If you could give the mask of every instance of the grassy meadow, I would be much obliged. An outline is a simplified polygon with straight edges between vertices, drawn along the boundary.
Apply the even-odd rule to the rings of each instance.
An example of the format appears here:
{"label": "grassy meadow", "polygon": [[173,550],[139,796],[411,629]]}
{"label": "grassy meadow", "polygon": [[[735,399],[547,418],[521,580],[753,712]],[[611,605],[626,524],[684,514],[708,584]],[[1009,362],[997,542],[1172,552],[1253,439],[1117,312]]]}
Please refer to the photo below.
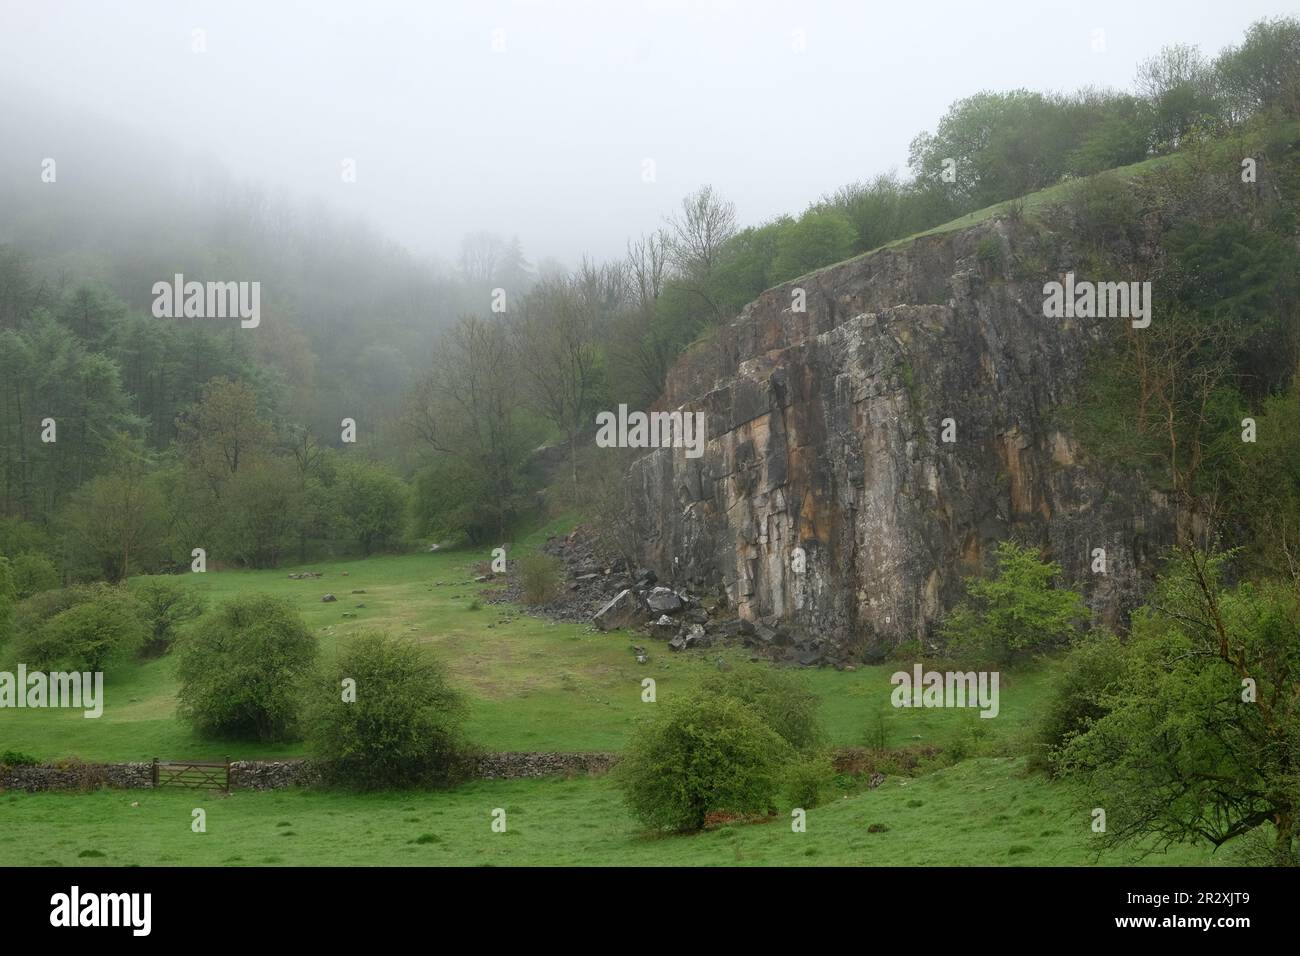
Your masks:
{"label": "grassy meadow", "polygon": [[[1116,864],[1133,862],[1133,854],[1099,856],[1087,802],[1077,791],[1029,771],[1019,753],[1051,680],[1050,664],[1003,675],[1000,716],[981,720],[976,709],[895,709],[889,706],[890,674],[906,665],[889,664],[842,671],[826,669],[795,671],[821,699],[822,719],[832,744],[857,747],[881,738],[888,747],[946,751],[948,758],[923,759],[914,776],[890,775],[879,789],[866,789],[861,778],[841,776],[824,804],[808,811],[807,832],[793,833],[789,818],[730,823],[696,836],[664,837],[645,834],[625,809],[611,780],[603,778],[473,782],[450,791],[358,795],[307,791],[218,794],[177,791],[104,791],[88,794],[0,794],[0,862],[18,865],[523,865],[536,864],[733,865]],[[489,750],[619,750],[645,708],[640,680],[654,676],[660,702],[684,691],[725,657],[736,667],[752,667],[743,648],[675,654],[659,643],[623,632],[604,634],[583,625],[556,624],[483,600],[493,585],[474,582],[477,553],[445,552],[309,564],[322,579],[290,580],[288,571],[210,571],[192,579],[213,605],[240,592],[263,591],[291,599],[329,654],[348,633],[382,628],[434,648],[473,701],[467,734]],[[50,760],[73,757],[91,761],[295,756],[297,747],[201,739],[177,718],[174,656],[121,667],[107,682],[104,716],[94,721],[60,710],[6,710],[0,730],[0,746]],[[1185,847],[1143,859],[1152,864],[1202,864],[1215,861],[1208,848]],[[200,806],[207,813],[207,832],[191,832],[191,811]],[[507,813],[506,833],[491,831],[491,812],[499,807]],[[648,646],[650,663],[636,664],[632,644]]]}

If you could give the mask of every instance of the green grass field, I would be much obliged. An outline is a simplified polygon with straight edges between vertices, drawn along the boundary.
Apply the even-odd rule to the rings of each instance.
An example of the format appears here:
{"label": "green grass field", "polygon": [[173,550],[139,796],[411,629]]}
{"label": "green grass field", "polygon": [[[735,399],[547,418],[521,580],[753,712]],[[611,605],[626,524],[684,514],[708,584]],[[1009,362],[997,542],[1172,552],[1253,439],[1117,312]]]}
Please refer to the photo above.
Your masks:
{"label": "green grass field", "polygon": [[[916,777],[892,776],[876,791],[846,777],[823,805],[809,811],[807,833],[792,833],[788,817],[726,826],[694,836],[650,837],[637,826],[608,778],[475,782],[450,791],[360,795],[307,791],[213,793],[130,791],[0,796],[0,863],[23,865],[567,864],[726,865],[1122,864],[1132,857],[1098,856],[1088,802],[1068,786],[1028,772],[1021,757],[1025,735],[1048,690],[1051,664],[1003,675],[999,717],[981,720],[976,709],[892,709],[889,677],[901,664],[837,672],[831,669],[794,671],[821,698],[823,722],[834,745],[864,745],[873,726],[883,726],[888,747],[960,748],[976,756],[957,763],[933,758]],[[381,628],[428,645],[441,655],[473,702],[468,734],[475,744],[494,750],[619,750],[648,704],[641,702],[641,679],[655,677],[659,702],[686,691],[724,655],[737,667],[753,666],[742,648],[678,654],[647,638],[549,623],[512,606],[471,605],[489,585],[473,583],[478,553],[443,552],[312,565],[324,578],[290,581],[287,569],[261,572],[213,571],[192,579],[214,604],[243,591],[264,591],[290,598],[318,637],[326,655],[350,632]],[[177,719],[173,657],[124,666],[107,681],[104,717],[91,721],[70,710],[6,710],[0,720],[0,747],[51,759],[106,761],[231,756],[237,759],[297,755],[300,748],[201,739]],[[1179,865],[1216,862],[1208,847],[1186,847],[1142,862]],[[207,813],[207,833],[191,832],[191,811],[200,806]],[[507,810],[508,830],[494,834],[489,826],[494,808]],[[632,643],[649,646],[650,663],[635,664]],[[328,591],[340,600],[321,603]]]}
{"label": "green grass field", "polygon": [[[1204,850],[1186,847],[1138,860],[1133,854],[1097,856],[1097,836],[1091,833],[1089,806],[1070,790],[1024,771],[1021,760],[979,757],[917,778],[893,777],[878,789],[832,799],[808,812],[806,833],[793,833],[788,814],[757,823],[729,825],[690,836],[652,836],[638,830],[609,779],[476,782],[451,791],[357,795],[290,790],[222,796],[175,791],[102,791],[87,795],[53,794],[0,796],[0,861],[13,865],[712,865],[1116,865],[1137,862],[1161,865],[1228,863]],[[192,810],[206,811],[206,833],[191,832]],[[491,831],[492,811],[506,810],[506,832]],[[888,829],[870,833],[873,823]]]}
{"label": "green grass field", "polygon": [[[739,667],[750,666],[743,648],[676,655],[663,644],[622,632],[602,633],[583,625],[553,624],[509,606],[470,607],[488,585],[474,583],[471,565],[482,556],[456,551],[310,565],[325,574],[321,579],[289,580],[287,571],[215,571],[190,576],[213,605],[244,591],[268,592],[289,599],[319,638],[323,654],[330,654],[345,634],[379,628],[429,645],[440,655],[473,702],[468,734],[475,743],[492,750],[620,750],[637,717],[649,706],[641,701],[641,679],[653,676],[660,702],[689,688],[723,656]],[[176,718],[175,658],[168,656],[107,674],[104,716],[91,720],[71,710],[6,710],[0,720],[0,749],[15,749],[46,760],[73,757],[94,761],[290,756],[300,754],[298,746],[201,739]],[[976,711],[893,709],[889,704],[891,673],[911,667],[900,663],[840,672],[828,669],[796,672],[823,701],[823,720],[834,745],[859,745],[879,713],[891,746],[917,744],[943,746],[962,736],[987,743],[1014,742],[1036,710],[1048,677],[1045,668],[1004,675],[999,717],[980,720]],[[648,646],[650,663],[638,666],[631,649],[635,642]],[[321,603],[324,593],[335,593],[338,602]]]}

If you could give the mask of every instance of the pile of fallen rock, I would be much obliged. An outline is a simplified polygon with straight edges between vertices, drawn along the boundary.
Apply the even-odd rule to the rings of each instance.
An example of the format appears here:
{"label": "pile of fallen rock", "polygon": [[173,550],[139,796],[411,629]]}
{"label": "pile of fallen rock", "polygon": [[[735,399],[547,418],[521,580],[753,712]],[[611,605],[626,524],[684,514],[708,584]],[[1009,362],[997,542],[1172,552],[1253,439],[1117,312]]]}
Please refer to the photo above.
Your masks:
{"label": "pile of fallen rock", "polygon": [[[806,666],[832,664],[841,668],[847,663],[833,642],[796,632],[780,621],[751,621],[738,619],[720,594],[702,593],[685,586],[661,582],[653,568],[628,566],[622,559],[602,557],[592,531],[582,525],[567,536],[551,536],[541,549],[563,561],[566,581],[557,596],[544,604],[531,606],[530,611],[555,620],[577,623],[589,622],[602,631],[625,630],[641,632],[666,643],[673,652],[739,645],[752,649],[753,657]],[[521,591],[517,576],[510,574],[506,588],[488,597],[489,601],[520,601]],[[638,661],[648,656],[639,648]]]}

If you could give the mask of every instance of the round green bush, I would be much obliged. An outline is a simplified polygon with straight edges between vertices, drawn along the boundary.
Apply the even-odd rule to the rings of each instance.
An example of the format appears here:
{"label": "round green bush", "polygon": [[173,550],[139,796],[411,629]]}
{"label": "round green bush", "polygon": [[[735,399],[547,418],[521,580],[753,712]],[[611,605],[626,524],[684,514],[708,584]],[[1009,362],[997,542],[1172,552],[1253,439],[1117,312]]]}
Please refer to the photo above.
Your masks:
{"label": "round green bush", "polygon": [[57,567],[51,559],[42,554],[28,553],[19,556],[13,560],[11,571],[13,586],[18,599],[26,599],[36,594],[58,588],[60,584],[60,578]]}
{"label": "round green bush", "polygon": [[313,757],[326,781],[356,789],[374,789],[443,784],[457,779],[465,770],[469,755],[460,730],[468,709],[464,698],[450,685],[443,665],[423,647],[379,633],[353,638],[314,683],[308,705],[308,737]]}
{"label": "round green bush", "polygon": [[[147,634],[140,607],[129,592],[120,587],[101,584],[77,589],[44,592],[23,602],[16,617],[22,620],[24,629],[16,643],[16,656],[30,667],[85,671],[103,671],[109,665],[129,658],[143,645]],[[27,616],[33,611],[49,613],[44,619],[32,620]]]}
{"label": "round green bush", "polygon": [[727,696],[747,704],[779,735],[794,748],[801,751],[818,746],[824,740],[817,714],[818,700],[795,675],[768,666],[752,664],[738,667],[732,671],[712,673],[702,681],[701,692],[713,696]]}
{"label": "round green bush", "polygon": [[830,756],[823,752],[812,752],[800,756],[789,764],[786,771],[784,794],[791,807],[810,809],[818,805],[823,795],[830,786],[835,775],[834,767]]}
{"label": "round green bush", "polygon": [[317,655],[316,641],[290,603],[268,595],[249,595],[230,600],[200,621],[175,644],[179,654],[180,714],[203,734],[274,742],[293,738],[296,732],[303,692],[312,675]]}
{"label": "round green bush", "polygon": [[717,810],[740,814],[765,812],[774,808],[774,798],[782,782],[782,769],[791,754],[791,747],[751,707],[733,697],[700,694],[672,704],[660,704],[654,717],[637,727],[615,774],[625,802],[636,817],[651,828],[687,831],[702,829],[708,814]]}

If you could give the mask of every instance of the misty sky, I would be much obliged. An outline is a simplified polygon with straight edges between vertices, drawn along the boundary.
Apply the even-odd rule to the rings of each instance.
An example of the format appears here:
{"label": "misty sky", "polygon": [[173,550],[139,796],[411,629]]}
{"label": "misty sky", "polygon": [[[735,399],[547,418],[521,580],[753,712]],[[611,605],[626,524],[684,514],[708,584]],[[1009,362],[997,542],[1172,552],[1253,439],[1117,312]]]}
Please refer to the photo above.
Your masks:
{"label": "misty sky", "polygon": [[[238,175],[361,215],[415,252],[453,258],[462,233],[479,228],[520,236],[530,259],[620,256],[627,236],[656,227],[686,192],[707,181],[736,203],[742,225],[800,210],[827,190],[895,168],[904,173],[909,140],[935,123],[951,100],[985,89],[1068,90],[1091,84],[1130,88],[1136,65],[1168,42],[1194,43],[1213,56],[1258,17],[1294,13],[1294,3],[1274,0],[1123,2],[900,3],[628,2],[236,2],[0,0],[0,84],[55,120],[92,114],[122,127],[144,163],[160,145],[203,152]],[[356,159],[357,182],[341,182],[342,159]],[[43,144],[7,141],[0,149],[28,148],[39,163]],[[193,52],[194,29],[203,29],[207,52]],[[654,161],[656,181],[642,181],[646,159]],[[1095,30],[1104,31],[1104,52],[1093,51]]]}

